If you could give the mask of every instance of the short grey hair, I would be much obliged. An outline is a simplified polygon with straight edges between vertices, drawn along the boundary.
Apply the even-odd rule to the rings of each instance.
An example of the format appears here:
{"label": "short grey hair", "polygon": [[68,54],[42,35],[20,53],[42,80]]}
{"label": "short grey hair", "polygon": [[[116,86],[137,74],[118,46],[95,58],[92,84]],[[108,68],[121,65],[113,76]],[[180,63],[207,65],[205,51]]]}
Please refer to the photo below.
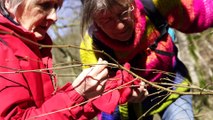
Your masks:
{"label": "short grey hair", "polygon": [[89,26],[92,22],[93,20],[93,16],[97,13],[101,11],[105,11],[109,9],[113,4],[113,2],[114,4],[116,0],[82,0],[83,2],[82,1],[83,5],[82,11],[81,26],[81,34],[84,35],[85,31]]}
{"label": "short grey hair", "polygon": [[[81,34],[84,35],[85,30],[87,30],[89,26],[93,21],[93,16],[97,13],[101,11],[103,11],[103,12],[108,10],[115,4],[117,4],[124,5],[124,4],[123,0],[81,0],[81,1],[83,5],[82,10],[81,27]],[[132,2],[134,0],[127,0],[128,2]]]}
{"label": "short grey hair", "polygon": [[[14,14],[15,16],[17,9],[22,2],[24,2],[24,0],[8,0],[8,1],[11,6],[11,8],[13,8],[12,14]],[[0,0],[0,11],[2,14],[7,13],[8,13],[7,9],[5,7],[5,0]],[[61,8],[62,5],[64,0],[60,0],[59,8]]]}
{"label": "short grey hair", "polygon": [[[9,3],[14,10],[13,12],[15,12],[12,14],[15,14],[18,7],[24,0],[8,0]],[[0,12],[3,14],[8,12],[5,7],[5,0],[1,0],[0,3],[0,9],[1,11]]]}

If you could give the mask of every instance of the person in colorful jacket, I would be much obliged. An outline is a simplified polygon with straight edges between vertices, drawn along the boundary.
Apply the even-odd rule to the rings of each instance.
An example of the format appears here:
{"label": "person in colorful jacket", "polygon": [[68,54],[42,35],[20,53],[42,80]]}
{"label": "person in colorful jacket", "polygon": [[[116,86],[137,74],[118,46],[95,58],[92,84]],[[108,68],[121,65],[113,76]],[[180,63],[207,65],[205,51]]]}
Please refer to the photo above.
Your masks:
{"label": "person in colorful jacket", "polygon": [[[82,25],[82,29],[83,39],[81,45],[80,55],[82,63],[89,64],[95,63],[99,57],[108,61],[121,64],[129,63],[132,67],[131,71],[132,71],[143,78],[151,82],[158,84],[162,84],[163,87],[174,90],[178,92],[189,91],[189,89],[185,87],[176,87],[169,85],[163,85],[163,83],[187,85],[190,84],[190,78],[187,70],[183,63],[178,59],[177,55],[178,51],[175,45],[172,41],[172,36],[167,31],[162,37],[160,29],[155,26],[153,22],[146,12],[145,7],[149,8],[146,3],[147,1],[152,3],[154,7],[166,22],[168,26],[166,28],[170,27],[185,33],[194,33],[203,31],[213,26],[213,13],[211,9],[213,6],[213,0],[133,0],[82,0],[83,4]],[[130,101],[126,104],[117,107],[113,114],[106,113],[104,109],[98,118],[101,119],[111,120],[128,119],[134,120],[139,118],[140,119],[143,114],[143,119],[148,120],[152,119],[154,114],[159,113],[159,114],[163,120],[175,120],[179,119],[184,120],[193,120],[194,118],[192,106],[192,95],[185,95],[169,94],[168,92],[160,90],[149,85],[146,86],[150,95],[144,101],[138,101],[137,99]],[[95,52],[98,50],[103,51],[113,57],[117,62],[113,61],[111,58],[100,52]],[[162,21],[160,18],[154,21]]]}
{"label": "person in colorful jacket", "polygon": [[[99,95],[103,93],[103,86],[106,82],[108,73],[107,62],[100,58],[97,63],[97,65],[93,65],[92,67],[85,70],[76,78],[72,84],[68,83],[64,86],[60,88],[55,85],[57,81],[52,70],[52,59],[51,52],[49,47],[43,47],[40,45],[52,45],[52,42],[47,33],[48,28],[54,23],[56,22],[57,18],[56,11],[62,6],[63,0],[1,0],[0,3],[0,77],[0,120],[19,120],[42,119],[49,120],[88,119],[92,119],[100,110],[95,107],[92,102],[88,103],[87,105],[81,104],[89,99]],[[142,87],[138,87],[139,92],[145,89]],[[113,107],[118,105],[115,103],[110,105]],[[88,113],[84,112],[86,107],[89,112]],[[117,98],[118,101],[121,98]]]}

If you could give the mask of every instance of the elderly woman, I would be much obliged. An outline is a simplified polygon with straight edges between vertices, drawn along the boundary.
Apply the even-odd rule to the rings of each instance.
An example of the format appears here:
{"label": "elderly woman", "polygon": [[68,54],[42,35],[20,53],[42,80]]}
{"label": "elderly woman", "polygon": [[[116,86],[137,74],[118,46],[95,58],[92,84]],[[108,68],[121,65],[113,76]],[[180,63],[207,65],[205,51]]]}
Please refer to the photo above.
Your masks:
{"label": "elderly woman", "polygon": [[86,108],[90,109],[90,113],[96,113],[97,110],[91,105],[83,106],[78,104],[102,93],[103,91],[102,87],[106,81],[106,77],[108,73],[107,66],[107,62],[101,59],[99,59],[98,65],[93,66],[93,67],[83,71],[75,80],[71,86],[70,82],[61,88],[55,87],[56,80],[52,74],[52,70],[47,68],[52,68],[52,60],[51,53],[49,48],[41,48],[37,44],[51,45],[52,43],[50,38],[47,34],[48,29],[57,19],[56,10],[62,6],[63,0],[0,0],[0,56],[1,54],[0,63],[0,119],[8,120],[15,119],[51,119],[51,120],[55,119],[59,120],[78,119],[87,116],[89,120],[90,118],[88,114],[83,112],[85,107]]}
{"label": "elderly woman", "polygon": [[[137,69],[131,69],[133,72],[151,82],[162,84],[163,82],[163,87],[181,92],[185,91],[189,91],[189,89],[181,87],[175,87],[189,84],[190,78],[186,69],[182,62],[178,59],[177,55],[178,51],[175,45],[172,41],[172,37],[168,31],[168,27],[187,33],[200,32],[213,26],[213,13],[211,9],[213,6],[213,0],[83,0],[83,9],[82,28],[88,30],[88,34],[85,35],[81,45],[82,48],[90,49],[90,51],[80,50],[82,63],[89,64],[96,62],[98,57],[99,58],[111,60],[108,56],[95,52],[90,52],[93,50],[99,50],[105,52],[112,57],[119,63],[122,64],[129,63],[131,67]],[[134,120],[144,115],[143,120],[148,120],[152,119],[152,115],[158,113],[163,120],[194,120],[192,105],[192,95],[183,95],[171,94],[165,91],[160,91],[156,88],[149,85],[147,89],[150,94],[144,101],[137,101],[141,99],[132,99],[125,105],[117,107],[112,115],[105,112],[105,108],[99,117],[100,119],[112,120],[129,119]],[[169,85],[164,85],[168,83]]]}

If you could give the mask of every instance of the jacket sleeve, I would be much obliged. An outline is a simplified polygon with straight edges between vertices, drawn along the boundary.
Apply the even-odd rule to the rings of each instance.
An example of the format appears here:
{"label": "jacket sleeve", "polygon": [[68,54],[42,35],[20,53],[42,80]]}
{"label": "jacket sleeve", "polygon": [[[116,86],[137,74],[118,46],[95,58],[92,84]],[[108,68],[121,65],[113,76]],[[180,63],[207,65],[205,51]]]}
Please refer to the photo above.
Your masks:
{"label": "jacket sleeve", "polygon": [[[8,50],[7,44],[0,40],[0,53],[1,57],[0,62],[0,119],[9,120],[24,120],[31,119],[60,120],[77,119],[83,116],[88,116],[90,117],[89,113],[97,114],[92,105],[88,106],[78,105],[86,100],[72,88],[71,84],[66,85],[55,93],[50,95],[46,98],[39,100],[35,100],[32,95],[32,91],[36,89],[31,89],[22,75],[18,72],[17,72],[20,64],[23,64],[24,60],[19,63],[13,53],[9,48]],[[44,96],[43,94],[38,92],[34,91],[39,96]],[[39,105],[36,104],[35,101],[40,101],[41,104]],[[89,112],[83,113],[85,107]],[[39,85],[43,85],[42,83]]]}
{"label": "jacket sleeve", "polygon": [[[83,115],[81,114],[83,109],[82,105],[80,105],[84,100],[85,99],[74,90],[72,89],[71,85],[67,84],[67,85],[57,92],[50,98],[43,103],[39,108],[35,107],[30,107],[23,111],[19,111],[24,113],[22,114],[24,115],[20,116],[22,119],[31,119],[29,118],[38,119],[52,120],[56,119],[59,120],[78,119],[78,118]],[[19,116],[18,114],[17,117],[19,117]]]}
{"label": "jacket sleeve", "polygon": [[[80,48],[80,59],[83,64],[93,64],[97,63],[97,57],[96,57],[92,43],[92,38],[88,35],[90,34],[85,34],[84,38],[81,43],[80,46],[81,50]],[[89,67],[87,66],[83,66],[83,69]]]}
{"label": "jacket sleeve", "polygon": [[186,33],[200,32],[208,28],[213,27],[213,13],[212,15],[213,0],[153,0],[153,2],[162,15],[165,16],[168,21],[169,25],[170,25],[178,30],[179,30]]}

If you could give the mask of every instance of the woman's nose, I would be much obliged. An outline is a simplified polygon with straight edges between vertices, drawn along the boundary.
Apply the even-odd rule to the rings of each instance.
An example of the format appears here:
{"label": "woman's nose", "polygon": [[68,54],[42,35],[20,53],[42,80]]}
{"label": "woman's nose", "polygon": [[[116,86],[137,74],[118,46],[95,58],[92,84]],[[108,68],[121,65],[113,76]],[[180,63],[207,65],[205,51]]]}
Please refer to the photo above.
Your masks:
{"label": "woman's nose", "polygon": [[125,24],[120,21],[120,22],[117,23],[117,29],[120,30],[124,29],[125,25]]}
{"label": "woman's nose", "polygon": [[57,15],[56,10],[54,9],[48,14],[47,19],[54,21],[55,22],[56,22],[58,18]]}

